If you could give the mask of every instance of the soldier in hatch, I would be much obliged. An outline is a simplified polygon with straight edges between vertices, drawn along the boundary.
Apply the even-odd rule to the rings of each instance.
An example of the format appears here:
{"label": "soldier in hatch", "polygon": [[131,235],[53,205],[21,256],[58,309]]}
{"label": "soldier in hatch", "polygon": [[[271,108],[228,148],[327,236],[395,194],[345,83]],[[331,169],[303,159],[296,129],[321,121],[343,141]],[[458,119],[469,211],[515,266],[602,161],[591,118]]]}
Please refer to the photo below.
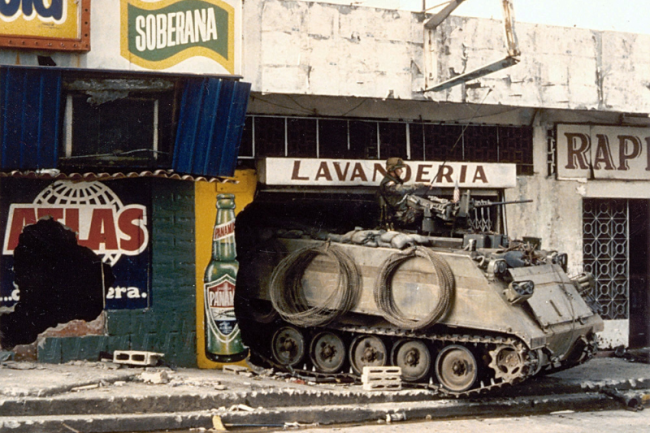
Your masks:
{"label": "soldier in hatch", "polygon": [[415,209],[407,204],[408,195],[427,187],[422,184],[404,185],[404,181],[401,177],[406,166],[401,158],[393,157],[386,159],[386,174],[382,180],[379,187],[379,198],[381,209],[381,223],[383,228],[391,229],[398,228],[413,228],[415,222],[422,216],[422,211]]}

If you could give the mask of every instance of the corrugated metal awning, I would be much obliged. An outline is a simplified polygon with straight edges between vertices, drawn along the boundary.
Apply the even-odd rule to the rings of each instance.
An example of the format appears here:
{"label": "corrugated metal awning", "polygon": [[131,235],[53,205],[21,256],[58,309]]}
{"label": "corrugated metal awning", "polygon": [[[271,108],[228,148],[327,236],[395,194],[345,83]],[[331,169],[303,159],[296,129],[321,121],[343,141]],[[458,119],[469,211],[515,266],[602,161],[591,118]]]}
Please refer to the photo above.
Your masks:
{"label": "corrugated metal awning", "polygon": [[188,79],[184,90],[174,152],[173,168],[176,172],[197,174],[205,176],[232,176],[235,170],[250,91],[250,83],[206,78],[202,79]]}
{"label": "corrugated metal awning", "polygon": [[[111,75],[104,71],[45,67],[0,66],[0,171],[27,170],[35,171],[60,167],[59,158],[64,92],[62,80],[74,75],[77,79],[84,76],[104,78]],[[163,169],[171,168],[180,175],[201,176],[209,178],[234,176],[251,85],[237,81],[237,77],[224,78],[212,76],[208,77],[180,76],[175,75],[173,79],[184,83],[184,90],[180,104],[180,112],[171,167],[157,167]],[[117,166],[117,170],[128,169]]]}
{"label": "corrugated metal awning", "polygon": [[0,71],[0,166],[1,170],[22,169],[40,169],[57,167],[58,150],[61,109],[61,72],[51,68],[36,69],[32,68],[2,67]]}

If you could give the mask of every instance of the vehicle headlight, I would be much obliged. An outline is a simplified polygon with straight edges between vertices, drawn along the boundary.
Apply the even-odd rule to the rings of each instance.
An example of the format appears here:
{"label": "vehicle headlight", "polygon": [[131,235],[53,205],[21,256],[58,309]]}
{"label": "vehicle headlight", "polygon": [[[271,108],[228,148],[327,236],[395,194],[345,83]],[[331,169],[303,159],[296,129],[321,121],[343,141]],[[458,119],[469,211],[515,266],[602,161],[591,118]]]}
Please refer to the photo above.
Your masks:
{"label": "vehicle headlight", "polygon": [[488,265],[487,272],[498,277],[502,276],[506,273],[507,269],[507,264],[505,260],[500,259],[496,260],[491,260]]}
{"label": "vehicle headlight", "polygon": [[528,299],[533,295],[534,291],[534,282],[529,280],[525,281],[515,281],[509,284],[508,288],[505,290],[505,294],[508,301],[513,304],[517,304],[522,302]]}

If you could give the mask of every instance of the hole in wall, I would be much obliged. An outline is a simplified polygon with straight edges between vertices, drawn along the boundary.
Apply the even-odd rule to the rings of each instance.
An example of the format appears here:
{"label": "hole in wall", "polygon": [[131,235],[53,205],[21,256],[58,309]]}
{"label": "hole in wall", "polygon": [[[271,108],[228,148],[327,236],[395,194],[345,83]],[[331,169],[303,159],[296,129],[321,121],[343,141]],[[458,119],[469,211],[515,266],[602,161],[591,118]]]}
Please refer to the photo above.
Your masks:
{"label": "hole in wall", "polygon": [[111,287],[115,279],[110,266],[101,262],[101,258],[88,248],[77,245],[76,234],[51,218],[45,218],[33,225],[25,227],[14,252],[14,283],[20,288],[20,298],[12,313],[3,315],[0,322],[0,344],[5,349],[10,349],[19,344],[28,344],[36,340],[38,334],[61,323],[66,323],[76,319],[90,321],[98,317],[103,310],[104,287]]}

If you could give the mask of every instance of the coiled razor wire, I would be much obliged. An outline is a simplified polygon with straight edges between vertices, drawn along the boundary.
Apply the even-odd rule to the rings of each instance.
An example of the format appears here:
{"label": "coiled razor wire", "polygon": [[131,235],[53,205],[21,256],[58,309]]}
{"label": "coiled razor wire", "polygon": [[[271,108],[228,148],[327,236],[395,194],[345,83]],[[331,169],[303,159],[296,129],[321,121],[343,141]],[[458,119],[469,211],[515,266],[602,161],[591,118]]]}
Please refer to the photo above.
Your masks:
{"label": "coiled razor wire", "polygon": [[[310,246],[297,250],[282,260],[273,272],[270,284],[270,293],[272,304],[283,319],[297,326],[317,326],[330,323],[340,316],[350,311],[357,303],[360,297],[361,277],[359,269],[353,259],[340,248],[326,243],[316,246]],[[338,267],[338,279],[336,287],[330,290],[327,298],[315,305],[309,306],[302,285],[302,278],[306,269],[317,255],[324,255],[334,260]]]}
{"label": "coiled razor wire", "polygon": [[[374,299],[384,318],[391,323],[404,329],[422,329],[435,323],[447,314],[450,307],[455,287],[455,282],[453,272],[446,261],[427,248],[417,246],[389,256],[383,264],[374,288]],[[439,301],[429,314],[419,320],[403,313],[396,303],[393,295],[392,280],[396,271],[399,266],[414,257],[420,257],[426,259],[434,267],[441,293]]]}

